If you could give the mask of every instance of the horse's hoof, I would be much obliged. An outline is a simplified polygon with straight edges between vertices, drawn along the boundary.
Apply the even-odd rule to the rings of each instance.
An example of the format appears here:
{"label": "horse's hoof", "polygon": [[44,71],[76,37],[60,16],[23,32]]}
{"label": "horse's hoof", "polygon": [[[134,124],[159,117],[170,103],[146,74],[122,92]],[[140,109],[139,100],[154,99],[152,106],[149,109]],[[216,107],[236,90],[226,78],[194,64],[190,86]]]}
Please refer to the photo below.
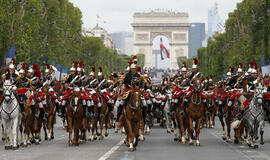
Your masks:
{"label": "horse's hoof", "polygon": [[9,150],[12,149],[12,146],[5,146],[5,150]]}
{"label": "horse's hoof", "polygon": [[40,142],[35,142],[36,145],[40,145]]}
{"label": "horse's hoof", "polygon": [[254,145],[253,149],[254,147],[254,149],[258,148],[258,145]]}
{"label": "horse's hoof", "polygon": [[54,136],[51,136],[51,140],[55,139],[54,138]]}
{"label": "horse's hoof", "polygon": [[18,145],[16,146],[12,146],[12,150],[16,150],[20,148],[19,147]]}
{"label": "horse's hoof", "polygon": [[5,141],[5,138],[2,138],[2,141]]}
{"label": "horse's hoof", "polygon": [[239,140],[235,139],[234,142],[234,144],[239,144]]}
{"label": "horse's hoof", "polygon": [[97,140],[97,137],[95,137],[94,140]]}
{"label": "horse's hoof", "polygon": [[118,130],[115,130],[115,133],[118,133]]}
{"label": "horse's hoof", "polygon": [[231,139],[227,139],[226,141],[227,143],[231,143]]}
{"label": "horse's hoof", "polygon": [[79,143],[74,143],[74,146],[79,146]]}
{"label": "horse's hoof", "polygon": [[226,139],[227,138],[223,136],[222,138],[225,142]]}
{"label": "horse's hoof", "polygon": [[43,138],[46,140],[48,140],[48,137]]}
{"label": "horse's hoof", "polygon": [[184,141],[180,142],[184,145],[186,144],[186,141]]}
{"label": "horse's hoof", "polygon": [[22,144],[22,147],[25,148],[27,147],[27,144]]}
{"label": "horse's hoof", "polygon": [[264,141],[261,141],[260,144],[263,145],[264,145]]}
{"label": "horse's hoof", "polygon": [[100,135],[99,140],[103,140],[104,138],[105,137],[101,136]]}
{"label": "horse's hoof", "polygon": [[105,137],[109,136],[108,135],[108,133],[105,133]]}
{"label": "horse's hoof", "polygon": [[193,145],[194,143],[193,142],[189,142],[189,145]]}
{"label": "horse's hoof", "polygon": [[179,139],[178,138],[174,138],[174,141],[178,141]]}
{"label": "horse's hoof", "polygon": [[169,129],[168,131],[167,129],[167,133],[170,133]]}
{"label": "horse's hoof", "polygon": [[128,151],[133,152],[134,150],[134,148],[129,148]]}
{"label": "horse's hoof", "polygon": [[200,146],[200,143],[196,143],[196,146]]}

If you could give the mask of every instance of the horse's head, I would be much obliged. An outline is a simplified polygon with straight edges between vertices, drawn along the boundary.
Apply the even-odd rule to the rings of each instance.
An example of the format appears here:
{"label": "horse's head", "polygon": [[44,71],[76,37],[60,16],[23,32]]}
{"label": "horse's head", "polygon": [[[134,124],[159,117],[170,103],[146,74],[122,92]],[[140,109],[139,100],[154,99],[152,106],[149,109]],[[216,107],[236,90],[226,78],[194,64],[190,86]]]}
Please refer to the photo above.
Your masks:
{"label": "horse's head", "polygon": [[192,83],[195,91],[198,92],[200,92],[202,88],[202,83],[201,79],[197,78],[193,78],[195,79],[192,79]]}
{"label": "horse's head", "polygon": [[130,99],[130,103],[132,107],[138,108],[141,104],[141,90],[140,89],[136,87],[137,88],[134,88],[131,92],[130,97],[131,95]]}
{"label": "horse's head", "polygon": [[258,104],[262,104],[263,102],[264,87],[262,83],[260,82],[258,83],[257,83],[255,87],[257,87],[255,89],[254,96],[255,100]]}
{"label": "horse's head", "polygon": [[13,86],[10,80],[6,80],[3,85],[4,92],[3,96],[4,95],[5,102],[6,100],[7,102],[11,100],[11,98],[12,100],[14,96],[13,92],[16,91],[16,87],[14,84]]}
{"label": "horse's head", "polygon": [[70,101],[70,105],[74,108],[72,109],[76,112],[80,104],[80,88],[75,88],[72,95]]}

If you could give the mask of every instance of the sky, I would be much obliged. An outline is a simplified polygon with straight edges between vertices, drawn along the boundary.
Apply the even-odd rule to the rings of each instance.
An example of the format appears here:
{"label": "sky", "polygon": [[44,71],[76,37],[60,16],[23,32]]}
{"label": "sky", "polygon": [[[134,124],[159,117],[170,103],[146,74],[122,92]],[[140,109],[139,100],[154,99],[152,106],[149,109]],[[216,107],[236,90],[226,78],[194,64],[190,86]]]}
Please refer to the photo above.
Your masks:
{"label": "sky", "polygon": [[236,7],[237,3],[243,0],[70,0],[74,5],[80,8],[83,14],[83,27],[89,29],[94,27],[98,23],[102,27],[106,29],[109,33],[125,31],[132,31],[131,24],[133,20],[133,16],[134,12],[147,12],[156,9],[164,9],[171,10],[179,12],[185,12],[189,14],[189,22],[200,22],[207,23],[208,13],[208,9],[212,8],[216,2],[218,3],[219,13],[220,17],[224,22],[227,18],[228,13],[233,11]]}

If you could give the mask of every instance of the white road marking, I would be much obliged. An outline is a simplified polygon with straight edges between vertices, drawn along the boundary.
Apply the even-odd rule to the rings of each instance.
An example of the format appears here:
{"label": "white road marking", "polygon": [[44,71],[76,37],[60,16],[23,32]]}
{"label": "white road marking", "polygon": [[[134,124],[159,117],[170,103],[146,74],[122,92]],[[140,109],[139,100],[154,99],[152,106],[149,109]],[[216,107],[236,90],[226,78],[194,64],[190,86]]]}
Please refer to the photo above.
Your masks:
{"label": "white road marking", "polygon": [[109,158],[124,142],[124,139],[122,139],[119,143],[114,146],[107,152],[101,157],[97,160],[105,160]]}

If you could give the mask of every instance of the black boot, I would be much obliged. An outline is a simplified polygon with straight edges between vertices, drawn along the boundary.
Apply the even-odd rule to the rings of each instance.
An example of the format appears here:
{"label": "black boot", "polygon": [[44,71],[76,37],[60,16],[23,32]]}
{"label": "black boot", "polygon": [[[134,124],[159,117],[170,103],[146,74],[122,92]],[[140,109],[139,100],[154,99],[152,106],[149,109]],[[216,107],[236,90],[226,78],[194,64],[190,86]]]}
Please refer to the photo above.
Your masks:
{"label": "black boot", "polygon": [[84,105],[83,106],[83,117],[86,118],[87,116],[87,112],[86,114],[87,110],[86,107],[88,106]]}
{"label": "black boot", "polygon": [[36,119],[35,112],[35,105],[31,105],[31,109],[33,118]]}
{"label": "black boot", "polygon": [[118,110],[117,115],[116,122],[118,122],[120,118],[123,108],[123,105],[119,105],[118,109],[117,112]]}

